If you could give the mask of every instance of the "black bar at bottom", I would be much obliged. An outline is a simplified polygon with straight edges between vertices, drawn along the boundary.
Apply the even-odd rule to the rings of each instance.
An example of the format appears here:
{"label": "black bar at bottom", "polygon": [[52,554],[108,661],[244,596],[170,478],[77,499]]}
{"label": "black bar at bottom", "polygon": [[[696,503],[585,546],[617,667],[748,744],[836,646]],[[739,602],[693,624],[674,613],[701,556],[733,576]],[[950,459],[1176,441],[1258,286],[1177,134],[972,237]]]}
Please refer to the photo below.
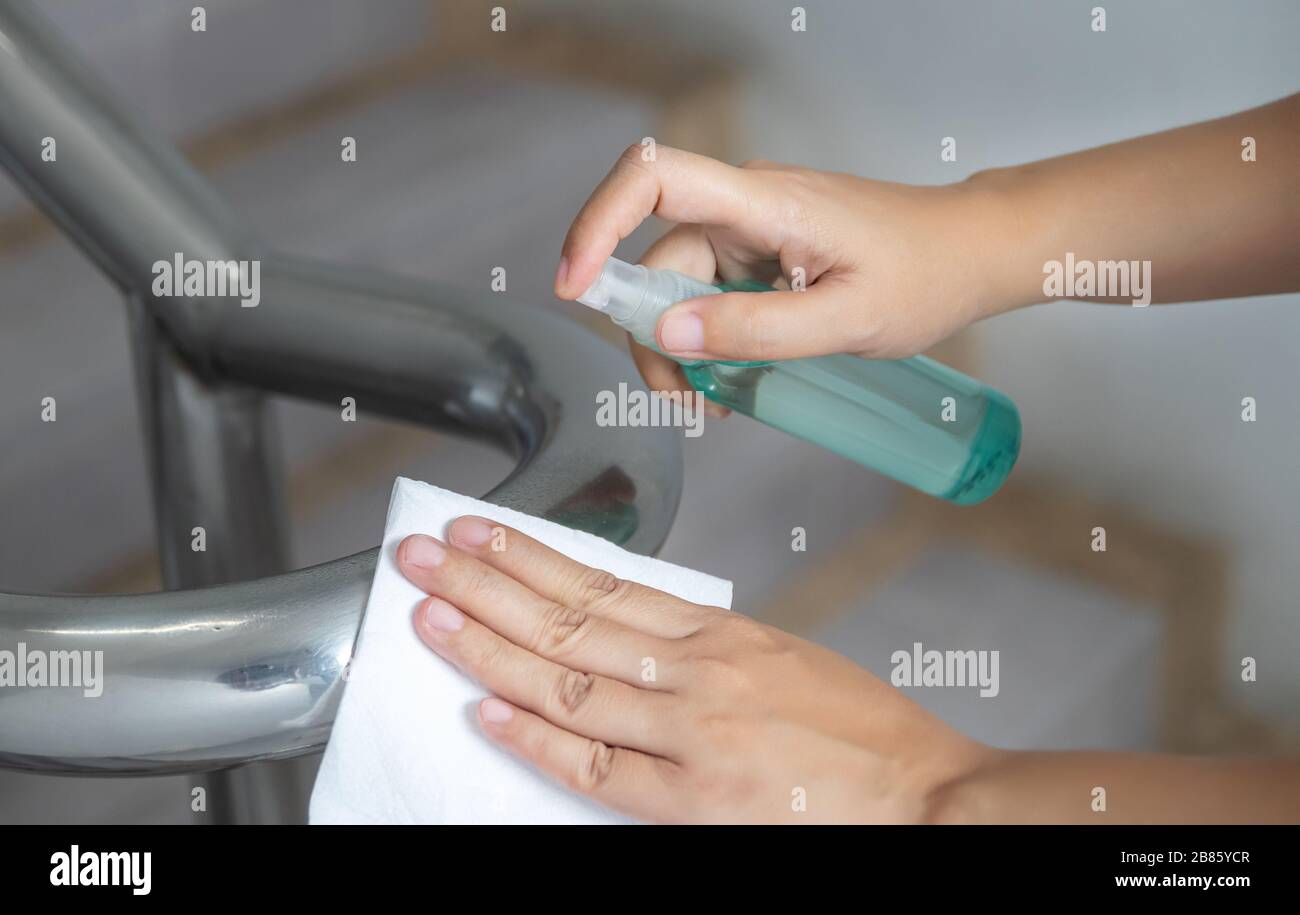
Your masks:
{"label": "black bar at bottom", "polygon": [[630,909],[673,907],[711,897],[732,903],[752,892],[801,889],[832,905],[826,890],[847,891],[864,903],[873,889],[903,890],[923,901],[946,896],[996,898],[1054,891],[1058,900],[1080,890],[1159,895],[1159,890],[1229,899],[1242,889],[1280,889],[1293,886],[1296,827],[909,827],[703,828],[205,827],[57,827],[0,829],[4,890],[118,898],[145,897],[210,904],[226,899],[262,903],[280,900],[339,902],[335,894],[351,888],[366,894],[402,889],[408,906],[445,905],[469,892],[491,905],[505,892],[519,892],[536,905],[615,904],[622,897]]}

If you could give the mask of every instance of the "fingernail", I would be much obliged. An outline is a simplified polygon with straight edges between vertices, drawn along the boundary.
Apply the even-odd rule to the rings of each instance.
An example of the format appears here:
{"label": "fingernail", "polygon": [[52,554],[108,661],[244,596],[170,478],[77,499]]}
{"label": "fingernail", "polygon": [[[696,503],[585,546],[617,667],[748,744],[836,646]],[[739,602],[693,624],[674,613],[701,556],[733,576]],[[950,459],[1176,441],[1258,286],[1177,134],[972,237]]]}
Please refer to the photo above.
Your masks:
{"label": "fingernail", "polygon": [[480,716],[485,723],[494,724],[500,724],[509,721],[513,716],[513,710],[511,706],[498,698],[487,698],[480,705]]}
{"label": "fingernail", "polygon": [[706,416],[717,419],[723,419],[730,415],[731,410],[711,401],[705,401],[703,409]]}
{"label": "fingernail", "polygon": [[704,344],[704,329],[701,317],[693,312],[677,312],[667,314],[660,327],[660,341],[665,350],[673,352],[702,352]]}
{"label": "fingernail", "polygon": [[445,632],[457,632],[464,626],[464,616],[455,608],[440,598],[432,597],[427,602],[425,612],[425,623],[430,628]]}
{"label": "fingernail", "polygon": [[566,255],[560,259],[557,269],[554,287],[557,291],[563,289],[567,280],[569,269],[569,262]]}
{"label": "fingernail", "polygon": [[433,538],[426,535],[414,535],[405,539],[402,554],[402,561],[406,564],[419,568],[430,569],[434,568],[441,564],[445,557],[446,552],[442,545]]}
{"label": "fingernail", "polygon": [[478,547],[487,542],[492,535],[492,529],[489,523],[483,519],[473,516],[464,516],[454,521],[450,529],[450,538],[459,545],[470,547]]}

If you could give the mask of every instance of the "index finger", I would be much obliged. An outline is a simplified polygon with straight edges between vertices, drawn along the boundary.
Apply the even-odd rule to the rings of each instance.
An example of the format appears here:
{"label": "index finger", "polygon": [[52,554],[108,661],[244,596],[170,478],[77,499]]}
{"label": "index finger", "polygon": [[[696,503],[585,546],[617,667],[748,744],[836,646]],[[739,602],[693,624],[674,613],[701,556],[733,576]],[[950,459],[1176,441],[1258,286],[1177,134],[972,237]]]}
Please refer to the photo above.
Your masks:
{"label": "index finger", "polygon": [[743,220],[750,210],[755,183],[752,174],[708,157],[658,145],[651,160],[647,161],[639,144],[626,150],[574,219],[565,240],[554,293],[561,299],[574,299],[593,283],[605,261],[620,243],[651,213],[673,222],[734,226]]}

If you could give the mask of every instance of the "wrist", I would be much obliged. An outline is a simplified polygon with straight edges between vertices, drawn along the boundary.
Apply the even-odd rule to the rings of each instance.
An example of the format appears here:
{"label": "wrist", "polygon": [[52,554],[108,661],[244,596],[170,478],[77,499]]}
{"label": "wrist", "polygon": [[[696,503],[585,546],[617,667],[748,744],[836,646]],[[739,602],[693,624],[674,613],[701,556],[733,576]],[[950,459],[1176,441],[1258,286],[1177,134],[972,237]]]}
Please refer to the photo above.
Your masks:
{"label": "wrist", "polygon": [[1036,251],[1033,201],[1024,172],[1020,168],[1012,167],[976,172],[957,185],[965,195],[975,250],[973,255],[983,274],[985,307],[983,317],[989,317],[1042,301],[1042,264]]}
{"label": "wrist", "polygon": [[1006,819],[1000,808],[998,796],[993,789],[993,773],[1016,753],[980,746],[967,763],[956,773],[933,786],[926,796],[922,822],[928,825],[973,825],[997,823]]}

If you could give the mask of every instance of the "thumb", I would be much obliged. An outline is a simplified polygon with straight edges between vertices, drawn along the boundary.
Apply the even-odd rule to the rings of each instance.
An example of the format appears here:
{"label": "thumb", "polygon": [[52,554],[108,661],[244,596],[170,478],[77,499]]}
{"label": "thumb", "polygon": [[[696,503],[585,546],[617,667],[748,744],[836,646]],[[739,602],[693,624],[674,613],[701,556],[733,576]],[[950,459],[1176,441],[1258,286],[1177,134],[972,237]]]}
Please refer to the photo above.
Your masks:
{"label": "thumb", "polygon": [[735,361],[766,361],[807,357],[847,351],[849,312],[837,289],[828,284],[809,287],[806,291],[733,292],[687,300],[675,305],[661,317],[657,330],[657,341],[661,350],[674,356]]}

